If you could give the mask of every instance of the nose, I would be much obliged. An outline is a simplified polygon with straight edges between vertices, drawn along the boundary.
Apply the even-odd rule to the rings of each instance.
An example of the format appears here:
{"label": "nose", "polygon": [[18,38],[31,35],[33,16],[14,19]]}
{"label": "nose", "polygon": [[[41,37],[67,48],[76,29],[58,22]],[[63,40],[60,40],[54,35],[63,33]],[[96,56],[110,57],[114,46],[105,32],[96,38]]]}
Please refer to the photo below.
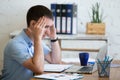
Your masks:
{"label": "nose", "polygon": [[48,31],[48,28],[47,30],[46,28],[44,33],[45,35]]}

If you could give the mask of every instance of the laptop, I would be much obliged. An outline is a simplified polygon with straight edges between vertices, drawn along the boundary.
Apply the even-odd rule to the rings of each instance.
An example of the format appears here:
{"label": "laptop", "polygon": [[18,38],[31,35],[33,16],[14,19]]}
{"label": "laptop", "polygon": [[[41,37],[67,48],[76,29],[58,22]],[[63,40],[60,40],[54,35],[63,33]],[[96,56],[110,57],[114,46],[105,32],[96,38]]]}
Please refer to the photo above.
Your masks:
{"label": "laptop", "polygon": [[[65,73],[85,73],[89,74],[94,72],[97,71],[97,65],[96,61],[95,62],[95,63],[91,65],[85,66],[77,66],[75,65],[66,70],[65,69]],[[102,46],[99,50],[99,51],[95,60],[98,60],[97,59],[99,58],[101,60],[105,59],[104,58],[107,54],[107,46],[105,45],[106,46]]]}

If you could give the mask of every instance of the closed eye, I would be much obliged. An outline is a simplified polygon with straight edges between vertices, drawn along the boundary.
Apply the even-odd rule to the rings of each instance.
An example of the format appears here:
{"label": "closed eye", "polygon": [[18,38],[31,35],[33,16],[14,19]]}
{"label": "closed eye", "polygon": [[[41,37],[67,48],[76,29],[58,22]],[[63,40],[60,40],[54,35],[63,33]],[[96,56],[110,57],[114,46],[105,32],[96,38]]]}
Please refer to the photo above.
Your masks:
{"label": "closed eye", "polygon": [[45,26],[45,28],[48,28],[50,26]]}

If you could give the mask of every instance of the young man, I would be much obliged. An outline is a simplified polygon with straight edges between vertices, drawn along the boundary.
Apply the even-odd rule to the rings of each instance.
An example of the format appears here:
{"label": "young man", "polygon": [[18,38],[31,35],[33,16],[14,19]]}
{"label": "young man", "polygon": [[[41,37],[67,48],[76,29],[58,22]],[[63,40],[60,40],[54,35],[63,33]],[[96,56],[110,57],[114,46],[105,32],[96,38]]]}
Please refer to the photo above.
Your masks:
{"label": "young man", "polygon": [[[8,42],[7,46],[5,47],[4,54],[4,65],[2,75],[2,80],[30,80],[31,77],[33,77],[33,73],[37,74],[41,74],[43,72],[44,68],[44,59],[50,63],[61,63],[61,54],[60,48],[58,43],[58,39],[56,34],[56,30],[54,25],[52,12],[47,8],[45,6],[39,5],[37,5],[30,8],[27,14],[27,28],[23,30],[20,34]],[[42,42],[42,39],[46,36],[48,36],[51,40],[51,49],[45,45],[46,44]]]}

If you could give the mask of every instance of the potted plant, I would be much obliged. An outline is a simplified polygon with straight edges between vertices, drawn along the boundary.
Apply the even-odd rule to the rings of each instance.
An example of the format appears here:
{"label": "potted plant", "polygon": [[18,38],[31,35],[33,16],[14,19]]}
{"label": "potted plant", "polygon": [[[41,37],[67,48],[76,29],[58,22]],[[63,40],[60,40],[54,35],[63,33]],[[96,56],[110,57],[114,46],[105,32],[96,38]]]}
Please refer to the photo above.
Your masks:
{"label": "potted plant", "polygon": [[105,23],[102,22],[103,18],[103,14],[101,13],[100,12],[100,4],[97,2],[96,4],[92,6],[92,14],[91,18],[92,16],[91,22],[87,23],[86,33],[89,34],[105,34]]}

